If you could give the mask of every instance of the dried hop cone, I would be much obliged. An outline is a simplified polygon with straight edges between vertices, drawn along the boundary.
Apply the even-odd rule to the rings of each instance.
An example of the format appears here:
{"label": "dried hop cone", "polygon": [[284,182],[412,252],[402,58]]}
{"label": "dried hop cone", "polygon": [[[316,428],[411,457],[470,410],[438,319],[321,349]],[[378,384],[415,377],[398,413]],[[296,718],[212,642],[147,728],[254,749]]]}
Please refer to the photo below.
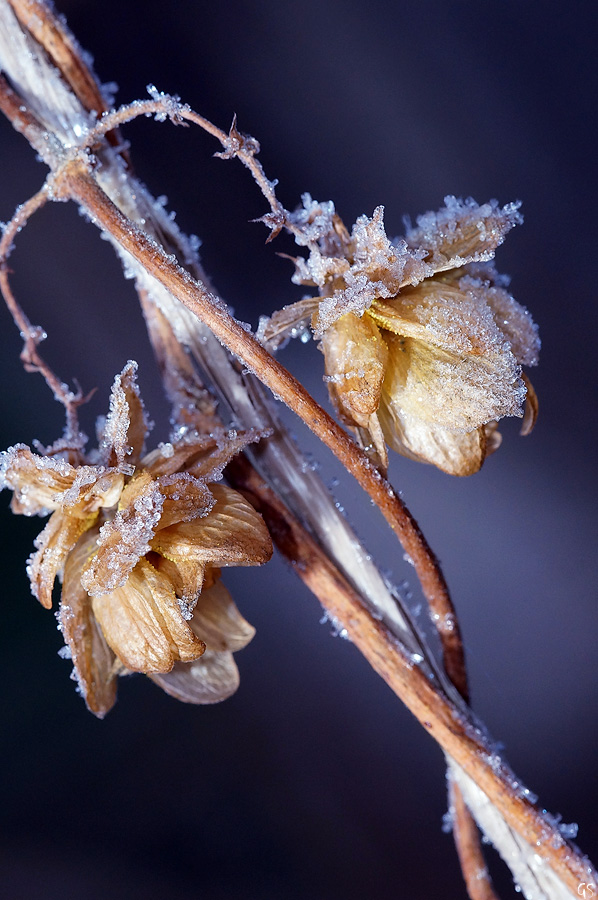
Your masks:
{"label": "dried hop cone", "polygon": [[260,434],[218,432],[203,438],[194,433],[143,456],[147,425],[136,382],[136,364],[130,361],[113,383],[109,415],[100,424],[99,449],[86,460],[77,449],[56,454],[60,443],[41,456],[21,443],[2,454],[0,486],[13,489],[12,511],[27,515],[52,515],[35,542],[36,550],[27,563],[32,592],[47,609],[51,607],[55,577],[63,575],[59,621],[79,687],[89,709],[102,718],[116,701],[116,675],[139,671],[148,675],[168,693],[188,703],[211,703],[224,699],[237,689],[239,676],[232,654],[250,642],[255,630],[241,615],[220,579],[220,567],[256,565],[266,562],[272,554],[271,540],[262,518],[239,493],[218,482],[226,462]]}
{"label": "dried hop cone", "polygon": [[260,337],[274,349],[287,337],[303,332],[308,320],[321,345],[330,395],[341,419],[354,430],[359,442],[383,470],[387,464],[386,445],[410,458],[433,464],[453,475],[468,475],[478,471],[484,460],[500,443],[496,421],[505,416],[524,416],[522,433],[529,433],[535,419],[538,401],[520,366],[537,364],[539,345],[537,329],[529,314],[506,290],[508,282],[490,263],[505,234],[522,219],[515,202],[500,209],[495,201],[482,205],[447,196],[443,210],[421,216],[403,239],[389,241],[383,225],[383,208],[377,208],[372,218],[360,217],[349,234],[331,204],[318,204],[306,195],[303,208],[291,216],[310,251],[308,259],[297,258],[294,282],[318,288],[319,296],[306,298],[261,321]]}

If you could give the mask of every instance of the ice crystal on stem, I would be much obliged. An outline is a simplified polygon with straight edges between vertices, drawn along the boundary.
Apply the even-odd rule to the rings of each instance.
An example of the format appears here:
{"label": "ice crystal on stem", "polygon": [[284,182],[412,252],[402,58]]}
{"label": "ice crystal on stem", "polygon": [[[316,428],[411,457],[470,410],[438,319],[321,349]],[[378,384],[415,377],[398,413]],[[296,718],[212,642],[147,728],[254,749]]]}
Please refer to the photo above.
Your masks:
{"label": "ice crystal on stem", "polygon": [[60,457],[35,454],[23,443],[9,449],[1,457],[0,486],[13,489],[12,511],[28,515],[52,515],[37,539],[27,567],[33,594],[49,609],[56,575],[64,575],[59,619],[81,691],[90,710],[101,717],[114,705],[117,673],[144,672],[168,692],[187,702],[215,702],[229,696],[238,686],[238,673],[231,654],[247,644],[255,632],[238,610],[219,578],[221,566],[262,564],[273,552],[270,537],[261,517],[239,493],[219,482],[224,465],[259,433],[193,435],[143,456],[147,424],[136,381],[136,364],[130,361],[113,383],[109,414],[102,424],[98,449],[85,464],[75,466]]}

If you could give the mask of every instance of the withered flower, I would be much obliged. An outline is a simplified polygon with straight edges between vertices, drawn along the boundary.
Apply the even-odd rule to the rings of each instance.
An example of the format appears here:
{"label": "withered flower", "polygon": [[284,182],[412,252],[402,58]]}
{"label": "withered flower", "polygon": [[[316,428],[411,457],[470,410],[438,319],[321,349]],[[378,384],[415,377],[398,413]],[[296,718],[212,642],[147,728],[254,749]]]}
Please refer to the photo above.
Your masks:
{"label": "withered flower", "polygon": [[214,703],[232,694],[238,685],[238,671],[231,653],[247,645],[255,629],[242,617],[220,578],[220,567],[266,563],[273,551],[270,537],[261,517],[239,493],[219,482],[225,464],[246,445],[260,437],[259,433],[216,432],[204,438],[192,432],[143,456],[147,425],[136,381],[136,363],[129,362],[112,386],[109,415],[101,424],[98,450],[77,465],[57,456],[37,454],[19,444],[2,454],[0,486],[13,489],[12,511],[27,515],[52,515],[35,542],[36,550],[27,563],[32,592],[47,609],[52,606],[52,591],[57,574],[63,577],[59,622],[79,686],[89,709],[102,718],[116,700],[116,675],[142,671],[173,696],[192,703]]}
{"label": "withered flower", "polygon": [[354,429],[360,443],[383,469],[387,464],[386,445],[408,457],[433,464],[453,475],[469,475],[479,470],[486,456],[500,444],[496,421],[505,416],[522,416],[527,395],[528,404],[521,433],[530,432],[538,405],[534,393],[520,366],[536,364],[539,348],[537,329],[528,312],[507,293],[507,281],[489,263],[508,230],[521,221],[517,203],[500,208],[495,201],[482,205],[447,196],[443,210],[422,215],[402,240],[389,241],[383,226],[383,209],[379,206],[372,218],[360,217],[349,234],[331,204],[318,204],[306,195],[303,209],[293,215],[295,224],[302,228],[310,258],[296,260],[295,282],[319,288],[319,295],[289,306],[260,323],[261,338],[275,348],[287,336],[299,333],[308,319],[323,352],[329,393],[341,419]]}

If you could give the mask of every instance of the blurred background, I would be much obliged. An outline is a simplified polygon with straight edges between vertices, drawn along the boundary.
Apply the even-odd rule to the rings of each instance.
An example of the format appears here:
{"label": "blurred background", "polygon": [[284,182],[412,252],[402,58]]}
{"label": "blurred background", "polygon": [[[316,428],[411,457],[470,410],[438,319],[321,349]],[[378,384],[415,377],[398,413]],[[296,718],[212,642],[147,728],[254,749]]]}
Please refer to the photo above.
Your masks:
{"label": "blurred background", "polygon": [[[319,200],[332,199],[346,223],[384,203],[388,234],[401,234],[402,218],[440,207],[446,194],[523,201],[525,221],[498,251],[497,267],[511,275],[514,296],[531,310],[544,340],[540,368],[531,373],[542,407],[536,432],[521,440],[517,422],[503,423],[503,446],[478,475],[462,481],[395,456],[390,473],[442,562],[463,625],[474,705],[520,777],[548,809],[579,825],[578,843],[591,856],[598,857],[597,680],[596,325],[595,19],[590,5],[467,0],[371,1],[322,0],[163,4],[148,0],[59,0],[58,5],[83,47],[93,54],[99,79],[119,84],[118,103],[144,96],[148,82],[179,96],[225,129],[236,112],[240,129],[258,138],[267,175],[280,179],[279,197],[291,209],[306,190]],[[315,600],[279,559],[264,568],[226,572],[226,581],[258,636],[237,658],[242,682],[236,697],[214,708],[179,705],[141,676],[121,681],[117,706],[103,723],[92,718],[73,689],[54,618],[30,597],[24,566],[41,522],[9,516],[7,492],[1,499],[2,544],[0,894],[12,900],[202,898],[213,900],[460,898],[465,896],[451,838],[440,830],[446,804],[442,753],[348,642],[334,637]],[[99,389],[84,414],[86,432],[106,409],[111,380],[130,357],[139,360],[142,392],[156,424],[155,441],[166,439],[168,414],[131,283],[124,281],[111,249],[70,205],[43,210],[19,238],[12,285],[31,320],[49,332],[43,351],[63,379]],[[293,252],[284,236],[266,247],[264,226],[252,223],[267,207],[241,164],[211,158],[218,146],[199,131],[141,120],[126,128],[137,172],[156,195],[165,194],[183,229],[201,236],[203,265],[240,319],[251,322],[302,295],[290,282],[291,266],[275,252]],[[53,441],[62,432],[62,415],[41,378],[21,371],[19,338],[9,316],[1,310],[0,445]],[[325,480],[340,479],[337,491],[350,519],[398,584],[412,575],[382,520],[297,424],[296,437],[319,458]],[[0,219],[38,189],[46,173],[22,138],[0,121]],[[322,357],[314,344],[289,346],[280,357],[324,403]],[[502,897],[516,897],[508,873],[490,850],[487,856]],[[413,583],[413,608],[421,602]]]}

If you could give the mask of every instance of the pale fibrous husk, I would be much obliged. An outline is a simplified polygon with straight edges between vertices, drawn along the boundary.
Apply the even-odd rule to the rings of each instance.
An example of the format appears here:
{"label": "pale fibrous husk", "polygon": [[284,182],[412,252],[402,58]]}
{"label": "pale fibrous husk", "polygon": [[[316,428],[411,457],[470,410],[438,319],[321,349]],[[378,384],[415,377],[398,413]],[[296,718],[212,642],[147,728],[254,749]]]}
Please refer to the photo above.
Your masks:
{"label": "pale fibrous husk", "polygon": [[[152,676],[168,693],[183,694],[188,702],[212,702],[230,695],[239,680],[232,654],[250,641],[255,631],[242,616],[220,580],[220,567],[257,565],[266,562],[272,554],[271,540],[262,518],[239,493],[219,482],[224,467],[237,452],[262,436],[258,431],[226,433],[221,427],[205,437],[186,429],[184,436],[143,456],[147,422],[136,382],[136,364],[130,361],[113,383],[109,415],[100,423],[99,448],[77,466],[59,457],[35,453],[21,443],[2,454],[0,486],[13,489],[13,510],[28,515],[52,515],[38,538],[27,568],[33,594],[49,609],[56,575],[63,578],[59,620],[80,690],[90,710],[102,718],[116,699],[116,675],[136,671]],[[191,667],[207,652],[209,662]]]}

